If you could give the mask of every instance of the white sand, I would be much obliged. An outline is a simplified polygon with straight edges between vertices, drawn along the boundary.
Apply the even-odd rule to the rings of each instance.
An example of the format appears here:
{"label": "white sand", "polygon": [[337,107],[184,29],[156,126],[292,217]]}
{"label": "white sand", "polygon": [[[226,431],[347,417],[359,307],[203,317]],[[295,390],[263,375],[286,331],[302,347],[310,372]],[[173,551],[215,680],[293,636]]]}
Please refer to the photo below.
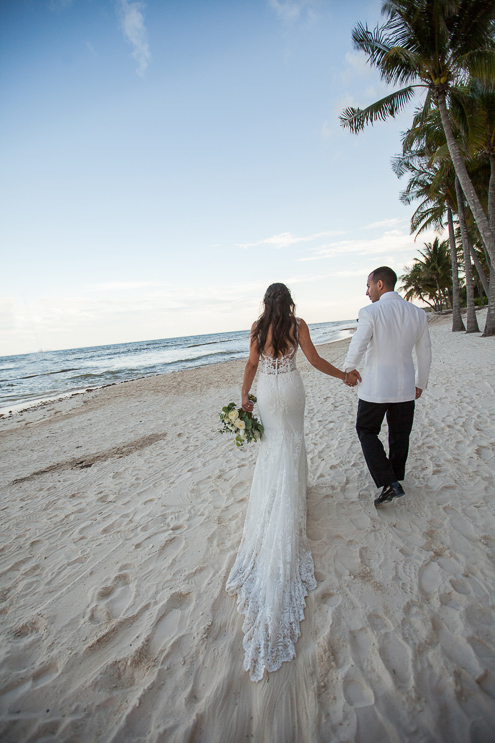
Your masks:
{"label": "white sand", "polygon": [[[495,639],[493,605],[495,498],[494,416],[495,340],[450,332],[451,318],[438,318],[431,326],[434,358],[430,387],[418,404],[403,498],[377,511],[372,504],[376,491],[366,469],[354,429],[357,392],[299,362],[307,392],[307,444],[309,460],[308,531],[319,587],[309,595],[296,659],[254,685],[242,668],[242,620],[224,587],[240,538],[257,447],[240,459],[230,438],[218,435],[217,414],[223,404],[239,397],[243,361],[125,383],[0,420],[2,461],[0,737],[2,741],[117,741],[232,743],[239,741],[349,743],[402,742],[488,743],[495,728]],[[321,347],[323,356],[341,366],[347,341]]]}

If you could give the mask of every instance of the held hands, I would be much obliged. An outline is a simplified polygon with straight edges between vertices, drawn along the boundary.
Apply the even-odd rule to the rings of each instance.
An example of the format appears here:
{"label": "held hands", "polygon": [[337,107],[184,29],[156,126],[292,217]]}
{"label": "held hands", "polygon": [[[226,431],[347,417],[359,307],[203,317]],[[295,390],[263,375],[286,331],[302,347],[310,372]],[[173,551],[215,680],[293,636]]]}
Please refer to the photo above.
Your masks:
{"label": "held hands", "polygon": [[344,383],[348,386],[353,387],[357,385],[357,383],[362,381],[361,376],[357,370],[353,370],[345,373]]}

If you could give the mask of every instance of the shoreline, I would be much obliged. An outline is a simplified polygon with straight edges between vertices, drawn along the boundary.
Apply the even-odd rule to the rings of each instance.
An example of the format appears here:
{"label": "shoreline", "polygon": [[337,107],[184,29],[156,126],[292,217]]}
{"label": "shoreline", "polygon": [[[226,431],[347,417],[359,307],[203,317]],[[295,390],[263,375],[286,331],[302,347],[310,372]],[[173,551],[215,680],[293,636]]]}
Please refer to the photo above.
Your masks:
{"label": "shoreline", "polygon": [[[45,397],[24,401],[15,401],[7,405],[0,405],[0,419],[10,417],[13,415],[26,412],[32,409],[37,409],[56,402],[61,402],[65,399],[73,397],[80,394],[91,393],[95,391],[116,385],[123,384],[149,378],[154,378],[172,374],[180,374],[186,371],[194,369],[207,368],[224,364],[231,363],[231,361],[246,361],[248,356],[247,352],[245,357],[228,361],[220,361],[213,363],[200,365],[183,369],[140,376],[100,385],[96,385],[92,387],[76,388]],[[348,328],[349,336],[320,344],[315,344],[316,347],[324,346],[349,340],[354,332],[355,328]]]}
{"label": "shoreline", "polygon": [[[240,542],[256,454],[256,444],[238,453],[233,438],[218,434],[220,407],[240,397],[244,359],[114,385],[0,419],[2,532],[0,594],[2,664],[0,668],[0,737],[8,743],[49,738],[57,743],[119,740],[155,743],[229,743],[246,739],[322,743],[416,740],[456,743],[489,741],[495,722],[495,630],[493,598],[495,543],[495,458],[494,339],[452,332],[449,316],[431,322],[433,364],[429,387],[418,402],[405,482],[406,496],[378,510],[372,506],[376,491],[366,468],[354,427],[357,402],[355,390],[314,370],[300,353],[297,361],[306,390],[305,434],[310,477],[307,495],[307,531],[318,587],[308,595],[295,658],[254,685],[243,670],[242,617],[224,587]],[[341,368],[349,339],[318,347],[323,357]]]}
{"label": "shoreline", "polygon": [[[76,388],[44,397],[27,400],[14,401],[6,405],[0,405],[0,420],[53,404],[86,393],[93,393],[99,390],[144,379],[162,377],[171,374],[181,374],[186,371],[219,366],[236,361],[246,361],[248,353],[241,359],[234,359],[230,361],[219,361],[211,364],[207,364],[166,372],[162,372],[130,378],[91,387]],[[441,311],[426,311],[429,326],[452,315],[452,310],[445,310]],[[314,343],[318,348],[343,342],[349,342],[356,328],[343,328],[350,333],[347,337],[321,343]],[[476,313],[486,313],[486,308],[476,307]],[[461,314],[466,314],[467,310],[464,306],[461,310]],[[479,334],[483,332],[481,326]]]}

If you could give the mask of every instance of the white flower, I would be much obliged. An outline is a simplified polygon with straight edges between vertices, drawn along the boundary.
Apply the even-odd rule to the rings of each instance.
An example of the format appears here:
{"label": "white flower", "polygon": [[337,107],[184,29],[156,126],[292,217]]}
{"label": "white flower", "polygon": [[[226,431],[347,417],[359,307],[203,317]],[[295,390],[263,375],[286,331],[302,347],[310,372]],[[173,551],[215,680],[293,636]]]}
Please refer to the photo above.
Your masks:
{"label": "white flower", "polygon": [[236,409],[234,409],[229,412],[228,416],[231,421],[237,421],[237,420],[239,417],[238,413]]}
{"label": "white flower", "polygon": [[241,419],[237,419],[235,422],[236,427],[241,430],[243,431],[245,428],[245,423]]}

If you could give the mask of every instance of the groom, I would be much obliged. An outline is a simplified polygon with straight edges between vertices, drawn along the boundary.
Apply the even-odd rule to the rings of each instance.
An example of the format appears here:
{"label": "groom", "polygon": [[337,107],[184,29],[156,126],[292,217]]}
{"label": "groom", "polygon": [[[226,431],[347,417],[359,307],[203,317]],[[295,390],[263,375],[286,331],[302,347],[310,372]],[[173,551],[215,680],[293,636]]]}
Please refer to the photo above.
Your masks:
{"label": "groom", "polygon": [[[383,266],[374,270],[368,277],[366,294],[373,304],[360,310],[357,329],[352,338],[344,364],[345,371],[349,372],[356,369],[366,351],[365,364],[358,392],[359,399],[356,428],[366,462],[376,486],[384,488],[374,502],[376,507],[405,494],[400,482],[404,477],[414,413],[415,402],[421,395],[427,384],[431,359],[431,349],[426,313],[421,309],[403,299],[394,289],[397,279],[395,272],[389,267]],[[388,423],[389,454],[388,458],[378,436],[385,415]],[[417,360],[417,370],[415,375],[412,353],[414,348]]]}

